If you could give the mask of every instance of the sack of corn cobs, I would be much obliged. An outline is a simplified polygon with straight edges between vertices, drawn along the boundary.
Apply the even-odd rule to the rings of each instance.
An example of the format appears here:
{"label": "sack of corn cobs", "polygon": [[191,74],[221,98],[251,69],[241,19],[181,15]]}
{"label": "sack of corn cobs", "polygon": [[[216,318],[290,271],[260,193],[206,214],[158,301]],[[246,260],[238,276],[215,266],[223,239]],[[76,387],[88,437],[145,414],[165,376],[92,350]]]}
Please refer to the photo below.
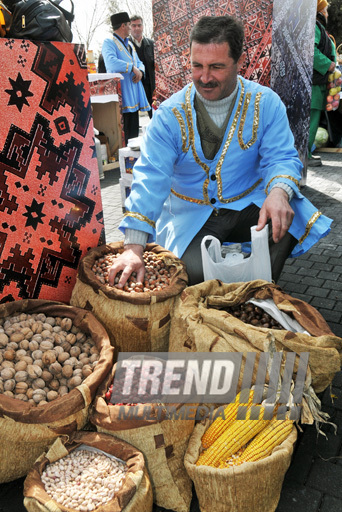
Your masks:
{"label": "sack of corn cobs", "polygon": [[[100,386],[91,408],[89,421],[96,427],[97,431],[113,435],[128,442],[140,450],[144,455],[152,486],[154,501],[159,506],[179,512],[189,512],[192,496],[192,486],[191,481],[186,472],[183,460],[190,436],[194,428],[195,419],[166,419],[161,404],[148,404],[114,405],[109,402],[109,390],[112,383],[117,365],[115,364],[111,373]],[[179,409],[183,404],[174,404]]]}
{"label": "sack of corn cobs", "polygon": [[97,389],[112,367],[114,350],[105,330],[92,314],[86,311],[57,302],[31,299],[4,304],[0,306],[0,473],[0,482],[7,482],[25,476],[37,457],[61,435],[69,435],[74,431],[82,429],[88,421],[88,410]]}
{"label": "sack of corn cobs", "polygon": [[73,434],[68,442],[63,443],[61,439],[57,439],[47,452],[41,455],[28,474],[24,483],[24,505],[29,512],[64,512],[77,510],[81,512],[89,512],[96,509],[96,512],[151,512],[153,503],[151,486],[142,453],[134,447],[125,442],[112,436],[90,432],[81,431]]}
{"label": "sack of corn cobs", "polygon": [[[341,339],[333,334],[321,314],[314,308],[308,304],[283,292],[279,286],[265,281],[259,280],[243,283],[224,284],[217,280],[210,280],[188,288],[181,294],[174,311],[170,333],[170,351],[177,352],[187,351],[200,352],[255,352],[259,354],[268,350],[270,337],[274,342],[276,351],[293,352],[297,353],[294,370],[296,374],[299,353],[309,352],[309,367],[311,374],[311,384],[316,393],[325,390],[332,381],[336,373],[340,370],[342,353],[341,346]],[[275,328],[271,323],[265,324],[251,320],[247,323],[237,316],[235,312],[227,313],[226,308],[238,309],[249,300],[254,299],[272,299],[279,311],[291,315],[308,333],[294,332],[284,329]],[[244,367],[242,363],[241,378]]]}
{"label": "sack of corn cobs", "polygon": [[96,317],[106,328],[113,344],[118,351],[133,352],[168,351],[170,320],[172,313],[175,299],[185,287],[188,280],[184,264],[172,253],[155,244],[147,244],[143,255],[148,255],[149,259],[146,267],[147,275],[144,283],[136,283],[134,276],[130,285],[123,290],[106,285],[106,273],[111,263],[113,256],[123,251],[123,242],[118,242],[92,249],[82,260],[79,267],[77,279],[70,302],[72,305],[91,310]]}
{"label": "sack of corn cobs", "polygon": [[[244,512],[248,510],[255,512],[273,512],[277,507],[285,474],[290,464],[294,445],[297,438],[297,431],[291,420],[277,420],[276,415],[270,420],[264,418],[264,408],[260,405],[252,404],[252,395],[242,402],[247,406],[246,420],[237,419],[237,408],[242,404],[237,400],[225,407],[225,420],[220,417],[213,421],[207,420],[197,424],[190,439],[184,461],[186,469],[195,486],[201,512]],[[258,408],[258,419],[251,419],[253,409]]]}

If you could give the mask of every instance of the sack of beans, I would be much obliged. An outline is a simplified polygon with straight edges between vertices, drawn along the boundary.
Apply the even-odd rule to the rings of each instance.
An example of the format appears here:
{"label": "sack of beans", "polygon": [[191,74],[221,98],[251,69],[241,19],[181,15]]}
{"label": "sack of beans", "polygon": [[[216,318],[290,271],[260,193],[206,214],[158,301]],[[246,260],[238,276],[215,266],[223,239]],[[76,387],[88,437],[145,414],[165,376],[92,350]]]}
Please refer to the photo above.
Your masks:
{"label": "sack of beans", "polygon": [[123,441],[112,436],[90,432],[81,431],[72,434],[68,442],[62,442],[61,438],[57,439],[47,452],[41,455],[28,474],[24,483],[24,506],[30,512],[66,512],[70,511],[89,512],[96,510],[96,512],[151,512],[153,503],[151,486],[142,453],[134,447]]}
{"label": "sack of beans", "polygon": [[[218,418],[213,422],[208,419],[197,424],[190,439],[184,460],[186,469],[194,484],[201,512],[222,512],[233,511],[274,512],[277,507],[285,474],[290,465],[292,453],[297,437],[296,428],[290,420],[278,420],[266,421],[262,419],[230,420],[228,413],[224,430],[222,430],[223,419]],[[224,451],[220,460],[219,448],[215,447],[215,440],[211,445],[208,440],[215,432],[214,423],[221,419],[221,423],[215,427],[221,428],[221,436],[225,436]],[[246,422],[253,423],[248,429],[244,428]],[[210,427],[210,436],[204,437]],[[203,443],[209,447],[203,452]],[[204,456],[210,450],[210,456]],[[221,441],[217,438],[216,445]],[[228,408],[234,405],[230,404]]]}
{"label": "sack of beans", "polygon": [[[321,314],[313,307],[301,300],[288,295],[277,285],[260,280],[243,283],[225,284],[217,280],[210,280],[185,289],[177,302],[172,320],[170,335],[170,351],[177,352],[187,351],[202,352],[256,352],[260,354],[268,349],[270,338],[274,342],[276,351],[293,352],[297,353],[294,369],[295,375],[298,365],[299,354],[309,352],[309,366],[311,373],[311,384],[316,393],[325,390],[330,384],[341,366],[342,348],[341,339],[333,334]],[[296,326],[294,331],[284,327],[258,307],[254,303],[273,303],[273,314],[277,313]]]}
{"label": "sack of beans", "polygon": [[[159,506],[178,512],[189,512],[192,495],[192,484],[184,466],[184,455],[195,423],[194,419],[178,419],[167,417],[167,413],[162,404],[146,404],[114,405],[110,403],[110,391],[117,365],[115,364],[112,372],[99,387],[96,397],[92,405],[90,415],[90,422],[96,427],[97,431],[113,435],[128,442],[140,450],[144,455],[152,486],[154,501]],[[173,404],[176,408],[176,415],[183,404]]]}
{"label": "sack of beans", "polygon": [[136,283],[136,277],[132,275],[127,286],[123,290],[107,285],[108,271],[114,260],[123,250],[123,242],[118,242],[92,249],[81,261],[76,282],[71,299],[71,304],[91,311],[101,323],[105,326],[113,344],[118,351],[133,352],[168,351],[170,320],[172,313],[175,299],[185,287],[188,279],[185,270],[185,265],[172,253],[155,244],[147,244],[144,254],[146,272],[144,283]]}
{"label": "sack of beans", "polygon": [[39,455],[61,435],[67,435],[84,427],[88,420],[89,407],[95,395],[97,389],[112,367],[114,350],[104,328],[90,312],[62,304],[58,302],[30,299],[0,305],[0,482],[7,482],[25,476]]}

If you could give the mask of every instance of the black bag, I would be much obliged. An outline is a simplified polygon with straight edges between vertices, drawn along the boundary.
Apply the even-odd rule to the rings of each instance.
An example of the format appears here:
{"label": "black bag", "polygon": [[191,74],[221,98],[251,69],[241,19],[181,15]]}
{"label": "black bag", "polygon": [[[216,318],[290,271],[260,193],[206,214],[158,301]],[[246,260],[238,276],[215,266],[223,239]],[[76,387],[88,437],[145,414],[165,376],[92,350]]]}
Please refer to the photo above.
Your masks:
{"label": "black bag", "polygon": [[8,37],[20,39],[26,39],[38,41],[52,41],[71,42],[72,38],[71,23],[74,18],[74,3],[70,0],[72,8],[70,13],[59,5],[62,0],[20,0],[14,3],[12,13],[12,21],[8,33]]}

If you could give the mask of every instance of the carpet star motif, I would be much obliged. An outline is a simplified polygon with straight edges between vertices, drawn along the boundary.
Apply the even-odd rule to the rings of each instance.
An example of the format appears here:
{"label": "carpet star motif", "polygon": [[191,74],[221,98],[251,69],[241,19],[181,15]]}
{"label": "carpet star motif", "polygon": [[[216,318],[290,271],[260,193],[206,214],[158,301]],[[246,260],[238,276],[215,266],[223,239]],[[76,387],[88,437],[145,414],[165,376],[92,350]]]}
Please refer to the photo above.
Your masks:
{"label": "carpet star motif", "polygon": [[33,93],[28,90],[31,84],[31,80],[24,80],[19,71],[16,81],[9,77],[9,80],[12,86],[12,89],[6,89],[5,91],[10,97],[8,105],[16,105],[19,111],[21,112],[24,105],[30,106],[27,100],[28,97],[33,96]]}
{"label": "carpet star motif", "polygon": [[34,198],[31,205],[32,206],[25,206],[27,212],[22,215],[27,217],[27,219],[25,227],[27,227],[31,226],[35,230],[37,229],[38,223],[44,224],[43,223],[42,218],[46,216],[43,212],[42,214],[42,209],[44,205],[44,203],[38,203]]}

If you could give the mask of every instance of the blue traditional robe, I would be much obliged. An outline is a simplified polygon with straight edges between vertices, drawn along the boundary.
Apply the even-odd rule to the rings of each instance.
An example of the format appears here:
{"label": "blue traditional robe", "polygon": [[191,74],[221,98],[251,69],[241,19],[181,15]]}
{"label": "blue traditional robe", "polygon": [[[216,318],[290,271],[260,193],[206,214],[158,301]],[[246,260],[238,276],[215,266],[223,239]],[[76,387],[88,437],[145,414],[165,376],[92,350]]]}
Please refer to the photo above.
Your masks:
{"label": "blue traditional robe", "polygon": [[213,160],[207,160],[203,153],[196,122],[196,112],[194,108],[195,88],[193,84],[188,85],[160,105],[147,128],[141,147],[141,156],[134,166],[132,190],[125,204],[127,210],[119,229],[131,228],[149,233],[149,242],[154,240],[180,258],[191,241],[215,209],[227,208],[239,211],[252,204],[261,207],[272,187],[278,182],[286,183],[295,191],[291,203],[295,216],[289,231],[298,241],[291,255],[295,257],[307,251],[312,245],[329,232],[332,220],[321,214],[300,192],[301,165],[289,125],[285,107],[277,94],[268,88],[238,76],[238,92],[234,107],[228,123],[221,147]]}
{"label": "blue traditional robe", "polygon": [[132,79],[134,75],[132,71],[134,66],[144,73],[145,69],[144,65],[139,58],[133,44],[126,37],[125,41],[114,35],[113,39],[105,38],[102,48],[102,53],[104,60],[107,73],[120,73],[124,76],[121,82],[122,100],[122,113],[130,113],[138,110],[147,111],[151,108],[148,102],[142,82],[133,83]]}

